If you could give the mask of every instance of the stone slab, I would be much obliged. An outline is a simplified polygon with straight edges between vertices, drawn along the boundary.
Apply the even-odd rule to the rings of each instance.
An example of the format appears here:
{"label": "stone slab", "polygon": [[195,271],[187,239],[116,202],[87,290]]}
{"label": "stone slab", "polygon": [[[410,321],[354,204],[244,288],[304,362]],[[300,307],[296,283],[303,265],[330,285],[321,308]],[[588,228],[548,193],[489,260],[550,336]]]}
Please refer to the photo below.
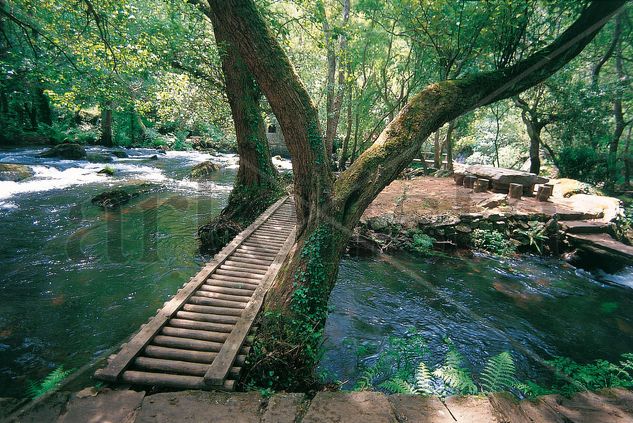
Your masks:
{"label": "stone slab", "polygon": [[583,392],[575,395],[571,398],[566,398],[559,395],[550,395],[542,397],[540,399],[557,412],[565,417],[565,421],[572,421],[575,423],[591,423],[598,422],[621,423],[633,423],[633,415],[630,411],[631,405],[609,397],[590,392]]}
{"label": "stone slab", "polygon": [[508,393],[498,393],[489,395],[489,400],[494,410],[495,416],[499,422],[508,423],[566,423],[563,417],[543,402],[539,400],[527,400],[519,401],[512,395]]}
{"label": "stone slab", "polygon": [[305,395],[302,393],[282,393],[274,395],[268,400],[268,404],[261,421],[263,423],[294,423],[304,403]]}
{"label": "stone slab", "polygon": [[472,423],[501,423],[496,416],[493,408],[487,397],[480,396],[454,396],[446,398],[445,402],[446,406],[457,422]]}
{"label": "stone slab", "polygon": [[144,398],[135,423],[165,423],[206,422],[259,423],[261,417],[260,412],[263,400],[260,394],[256,392],[238,393],[229,393],[194,391],[183,391],[181,392],[155,394]]}
{"label": "stone slab", "polygon": [[398,423],[392,411],[390,403],[385,395],[377,392],[353,392],[349,393],[335,392],[319,392],[312,401],[307,412],[301,423]]}
{"label": "stone slab", "polygon": [[0,398],[0,419],[4,418],[11,414],[18,406],[22,400],[15,398]]}
{"label": "stone slab", "polygon": [[408,422],[443,423],[454,423],[454,420],[442,402],[437,397],[425,397],[413,395],[392,395],[388,398],[393,408],[397,419],[399,423]]}
{"label": "stone slab", "polygon": [[46,398],[36,403],[15,418],[9,421],[13,422],[28,423],[33,423],[54,422],[57,420],[65,406],[70,394],[67,392],[55,392]]}
{"label": "stone slab", "polygon": [[129,390],[114,391],[112,390],[105,390],[100,392],[95,396],[86,396],[73,394],[66,406],[66,410],[56,422],[60,423],[91,422],[108,423],[132,423],[146,393]]}

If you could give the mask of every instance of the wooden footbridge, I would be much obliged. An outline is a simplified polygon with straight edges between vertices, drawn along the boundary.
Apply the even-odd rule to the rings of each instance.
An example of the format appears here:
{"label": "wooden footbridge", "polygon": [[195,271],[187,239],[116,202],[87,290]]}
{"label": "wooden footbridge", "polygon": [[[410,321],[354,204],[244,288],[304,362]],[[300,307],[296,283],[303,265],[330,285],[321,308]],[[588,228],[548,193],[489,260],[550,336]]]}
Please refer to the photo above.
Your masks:
{"label": "wooden footbridge", "polygon": [[151,385],[187,389],[205,389],[232,390],[248,353],[254,321],[261,307],[265,295],[294,242],[296,217],[292,198],[285,197],[276,202],[220,252],[143,326],[108,363],[107,367],[97,370],[94,377],[110,382],[121,382],[136,385]]}

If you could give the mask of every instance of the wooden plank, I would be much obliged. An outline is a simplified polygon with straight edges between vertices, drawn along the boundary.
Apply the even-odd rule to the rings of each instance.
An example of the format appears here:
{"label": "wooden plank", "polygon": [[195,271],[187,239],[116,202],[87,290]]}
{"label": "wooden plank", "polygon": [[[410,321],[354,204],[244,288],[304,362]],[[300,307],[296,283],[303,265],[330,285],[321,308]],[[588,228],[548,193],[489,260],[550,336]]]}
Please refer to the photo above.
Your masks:
{"label": "wooden plank", "polygon": [[[149,385],[157,385],[181,389],[205,389],[204,379],[200,377],[180,375],[176,375],[161,373],[155,373],[135,371],[125,371],[122,377],[122,380],[127,383]],[[235,381],[227,380],[221,387],[221,389],[229,391],[234,390]]]}
{"label": "wooden plank", "polygon": [[241,309],[242,309],[246,306],[246,302],[239,301],[225,300],[203,297],[205,296],[198,296],[196,292],[196,295],[190,298],[189,302],[190,304],[203,305]]}
{"label": "wooden plank", "polygon": [[214,277],[213,276],[207,280],[206,286],[214,286],[230,288],[246,290],[250,290],[252,291],[257,288],[258,284],[254,284],[243,281],[227,280],[223,278],[219,277]]}
{"label": "wooden plank", "polygon": [[235,324],[238,319],[234,316],[229,316],[208,314],[192,311],[185,311],[177,313],[177,317],[181,317],[187,319],[195,320],[214,323]]}
{"label": "wooden plank", "polygon": [[[166,359],[199,363],[210,364],[218,354],[215,352],[204,352],[178,349],[149,345],[144,351],[145,356]],[[245,361],[248,348],[242,348],[236,360],[236,365],[243,365]]]}
{"label": "wooden plank", "polygon": [[263,269],[250,267],[242,266],[238,266],[223,264],[221,267],[221,269],[229,271],[245,271],[259,275],[263,275],[266,273],[267,269]]}
{"label": "wooden plank", "polygon": [[265,278],[255,292],[252,299],[244,311],[242,317],[228,337],[215,360],[213,361],[204,377],[205,383],[212,386],[221,386],[226,378],[230,369],[233,365],[235,358],[240,350],[263,303],[265,295],[273,281],[287,255],[294,244],[296,227],[294,228],[283,247],[271,265]]}
{"label": "wooden plank", "polygon": [[195,351],[215,352],[219,352],[223,344],[222,342],[213,342],[205,341],[161,335],[157,335],[152,339],[152,344],[172,348],[178,348]]}
{"label": "wooden plank", "polygon": [[215,323],[203,322],[192,320],[174,318],[169,321],[168,324],[173,327],[179,327],[183,328],[205,330],[224,333],[229,333],[233,329],[233,325],[225,324],[219,324]]}
{"label": "wooden plank", "polygon": [[162,329],[161,333],[168,336],[195,339],[223,343],[227,339],[228,335],[227,333],[221,333],[203,330],[194,329],[190,329],[166,326]]}
{"label": "wooden plank", "polygon": [[199,293],[206,292],[221,293],[229,295],[238,296],[242,296],[247,297],[249,300],[253,292],[250,290],[233,288],[229,288],[215,285],[206,285],[201,286]]}
{"label": "wooden plank", "polygon": [[[267,260],[269,259],[263,260],[250,257],[238,256],[240,255],[233,254],[229,260],[233,263],[243,263],[256,265],[268,267],[271,261]],[[227,263],[229,262],[227,259]]]}
{"label": "wooden plank", "polygon": [[220,293],[206,291],[202,290],[198,290],[195,294],[196,297],[201,297],[217,299],[236,302],[247,303],[250,298],[248,297],[232,295]]}
{"label": "wooden plank", "polygon": [[112,382],[116,381],[123,371],[129,366],[131,362],[149,343],[151,339],[182,306],[197,289],[205,282],[209,275],[225,261],[238,247],[250,235],[262,224],[280,207],[287,201],[289,197],[283,197],[270,207],[257,219],[226,246],[195,276],[191,279],[189,283],[169,301],[165,305],[150,322],[143,326],[137,334],[128,342],[123,347],[106,368],[98,369],[94,376],[100,379]]}
{"label": "wooden plank", "polygon": [[250,262],[258,264],[270,265],[274,259],[267,255],[265,257],[264,255],[238,251],[231,255],[231,259],[234,260],[241,259],[250,260]]}
{"label": "wooden plank", "polygon": [[186,304],[184,308],[186,311],[190,311],[200,313],[211,315],[215,315],[227,317],[233,317],[238,318],[242,315],[244,310],[240,309],[236,309],[223,307],[216,307],[206,306],[191,304]]}
{"label": "wooden plank", "polygon": [[[204,376],[208,365],[204,364],[172,360],[159,359],[146,357],[139,357],[134,360],[134,366],[146,370],[156,370],[174,373],[178,373],[195,376]],[[241,368],[239,367],[233,367],[230,372],[230,376],[236,379],[239,375]]]}
{"label": "wooden plank", "polygon": [[237,277],[241,279],[251,279],[258,282],[262,279],[262,275],[260,274],[253,273],[243,270],[236,271],[223,269],[216,269],[213,275],[221,275],[232,276]]}
{"label": "wooden plank", "polygon": [[249,269],[256,269],[259,271],[267,272],[269,266],[255,264],[242,261],[232,260],[234,259],[230,259],[226,261],[224,265],[234,267]]}

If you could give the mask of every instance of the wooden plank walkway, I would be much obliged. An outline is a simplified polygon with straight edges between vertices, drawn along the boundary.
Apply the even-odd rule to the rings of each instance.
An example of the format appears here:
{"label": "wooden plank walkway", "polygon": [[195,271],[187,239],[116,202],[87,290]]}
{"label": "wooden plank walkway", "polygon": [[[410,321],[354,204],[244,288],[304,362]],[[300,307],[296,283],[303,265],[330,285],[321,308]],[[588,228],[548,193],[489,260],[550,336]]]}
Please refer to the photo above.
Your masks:
{"label": "wooden plank walkway", "polygon": [[105,368],[97,370],[95,377],[104,381],[188,389],[208,389],[233,390],[236,381],[249,349],[249,334],[267,291],[294,242],[296,217],[293,199],[286,197],[276,202],[220,252],[142,327],[108,364]]}

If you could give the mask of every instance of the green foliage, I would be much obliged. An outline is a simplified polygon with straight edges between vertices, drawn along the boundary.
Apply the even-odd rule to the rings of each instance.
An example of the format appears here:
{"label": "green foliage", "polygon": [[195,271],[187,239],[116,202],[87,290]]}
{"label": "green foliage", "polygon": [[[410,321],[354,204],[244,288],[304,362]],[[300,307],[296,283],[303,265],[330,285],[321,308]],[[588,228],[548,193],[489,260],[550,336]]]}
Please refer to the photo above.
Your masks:
{"label": "green foliage", "polygon": [[543,253],[542,247],[543,243],[548,239],[547,234],[547,228],[545,224],[541,222],[535,221],[529,221],[528,224],[529,228],[525,229],[517,229],[516,232],[520,237],[524,238],[525,242],[528,246],[536,249],[539,254]]}
{"label": "green foliage", "polygon": [[564,147],[561,151],[558,164],[561,174],[569,178],[576,179],[581,181],[595,184],[605,180],[606,176],[606,156],[598,151],[593,147],[589,145],[581,145],[577,146],[572,146]]}
{"label": "green foliage", "polygon": [[497,392],[512,389],[516,384],[515,375],[516,371],[513,359],[509,352],[503,352],[489,359],[480,375],[481,382],[483,390],[487,392]]}
{"label": "green foliage", "polygon": [[494,230],[474,229],[471,234],[471,239],[474,247],[478,249],[486,251],[490,253],[506,256],[514,254],[516,249],[515,245],[509,238],[499,231]]}
{"label": "green foliage", "polygon": [[554,368],[557,376],[556,381],[554,386],[556,390],[565,394],[571,394],[575,392],[589,390],[597,390],[614,387],[622,387],[629,388],[633,387],[633,353],[624,353],[618,363],[612,363],[606,360],[596,360],[590,363],[584,364],[580,364],[569,358],[559,357],[545,362]]}
{"label": "green foliage", "polygon": [[441,380],[448,389],[443,389],[438,393],[446,393],[451,392],[461,394],[473,394],[477,392],[477,388],[472,378],[468,369],[463,366],[464,359],[451,341],[447,340],[449,349],[442,366],[438,367],[432,374],[437,378]]}
{"label": "green foliage", "polygon": [[434,245],[435,239],[426,234],[417,231],[412,234],[412,241],[408,247],[409,251],[422,255],[426,255],[432,250]]}
{"label": "green foliage", "polygon": [[27,392],[28,396],[32,398],[37,398],[54,389],[69,375],[71,374],[73,370],[64,370],[63,366],[59,366],[45,377],[45,378],[38,382],[28,381],[28,385]]}

